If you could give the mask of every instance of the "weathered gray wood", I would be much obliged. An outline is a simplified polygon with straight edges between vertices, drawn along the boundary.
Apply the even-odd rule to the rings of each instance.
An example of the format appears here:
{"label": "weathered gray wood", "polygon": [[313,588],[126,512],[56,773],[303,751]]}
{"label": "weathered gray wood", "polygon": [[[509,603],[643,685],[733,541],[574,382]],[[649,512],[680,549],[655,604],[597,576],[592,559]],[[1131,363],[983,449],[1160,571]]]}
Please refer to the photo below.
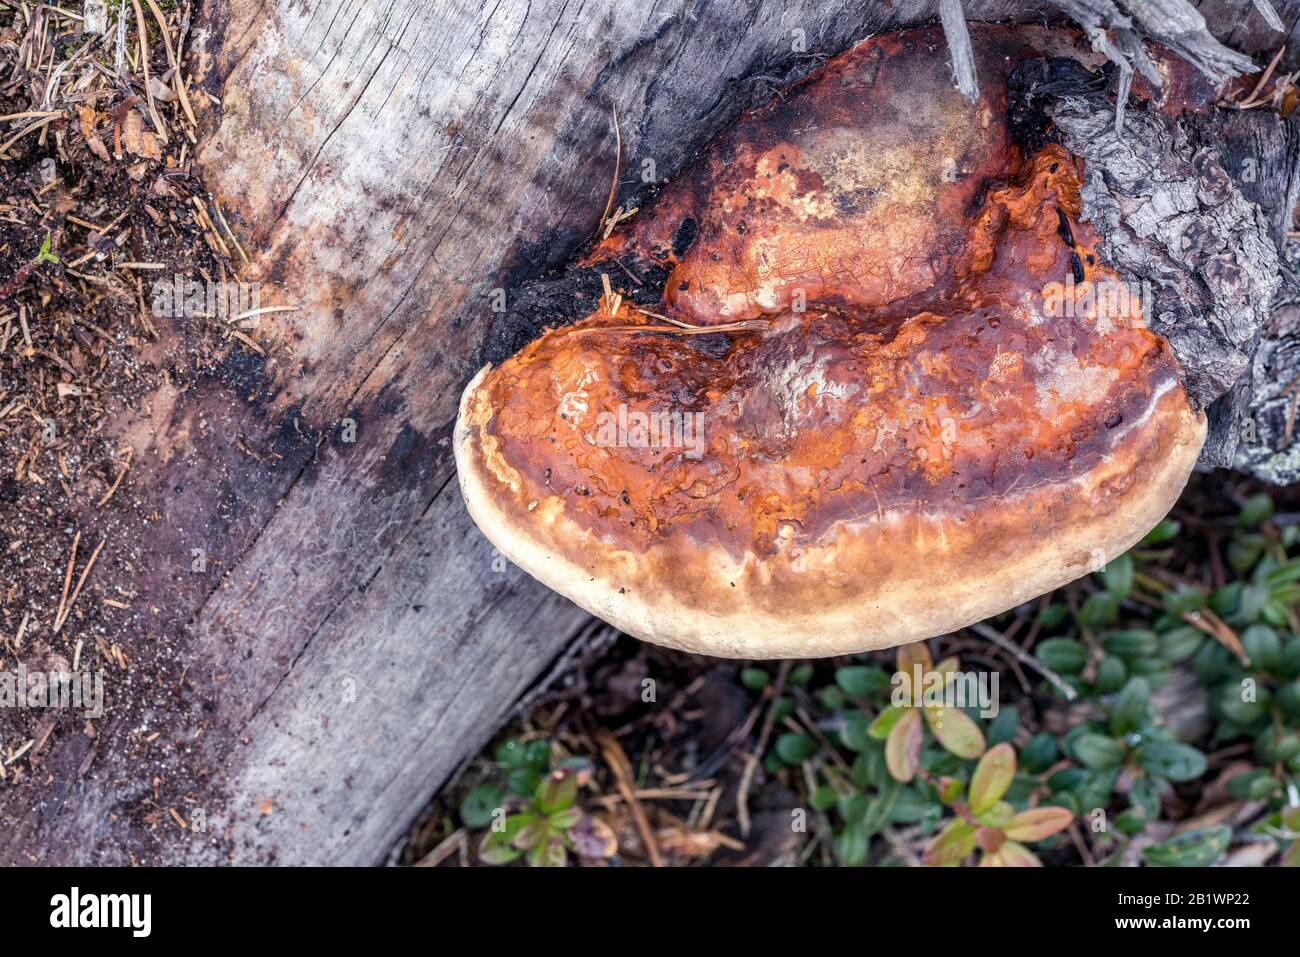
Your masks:
{"label": "weathered gray wood", "polygon": [[[141,626],[174,641],[191,668],[182,694],[190,709],[158,732],[183,744],[143,758],[107,739],[88,775],[78,777],[87,744],[78,739],[53,742],[51,793],[25,817],[21,845],[44,861],[181,861],[378,862],[434,790],[492,734],[498,720],[587,617],[495,558],[466,516],[456,490],[447,439],[459,389],[472,371],[490,322],[489,294],[564,261],[598,225],[614,167],[612,110],[621,118],[624,189],[635,187],[647,159],[663,177],[682,165],[722,124],[787,80],[863,36],[933,17],[929,0],[900,0],[888,6],[849,0],[719,0],[709,3],[554,0],[481,6],[477,1],[232,0],[205,15],[209,90],[223,101],[199,158],[254,259],[248,278],[264,282],[263,300],[298,303],[302,311],[266,317],[254,335],[270,352],[265,363],[233,356],[220,376],[183,395],[156,396],[148,414],[124,418],[115,428],[139,439],[132,481],[164,512],[141,546],[151,556]],[[157,788],[161,804],[203,810],[207,833],[144,823],[138,809]],[[1038,17],[1021,2],[965,2],[970,18]],[[189,574],[191,547],[210,554],[210,572]]]}

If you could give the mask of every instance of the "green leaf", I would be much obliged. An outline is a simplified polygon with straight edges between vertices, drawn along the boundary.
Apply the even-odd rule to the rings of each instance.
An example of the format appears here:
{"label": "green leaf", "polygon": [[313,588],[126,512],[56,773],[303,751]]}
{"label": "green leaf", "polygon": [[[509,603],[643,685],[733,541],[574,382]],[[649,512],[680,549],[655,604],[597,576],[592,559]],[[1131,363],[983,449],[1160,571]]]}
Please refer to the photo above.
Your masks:
{"label": "green leaf", "polygon": [[772,710],[774,720],[777,724],[781,724],[788,718],[794,715],[796,708],[796,703],[790,696],[782,696],[773,703]]}
{"label": "green leaf", "polygon": [[1118,599],[1124,599],[1131,593],[1133,585],[1135,566],[1133,557],[1126,553],[1113,560],[1104,567],[1098,575],[1106,591]]}
{"label": "green leaf", "polygon": [[885,827],[890,821],[900,793],[903,788],[895,781],[889,779],[886,785],[881,788],[879,796],[868,804],[862,818],[862,824],[869,835],[873,835]]}
{"label": "green leaf", "polygon": [[1165,543],[1176,537],[1181,531],[1180,522],[1167,518],[1156,525],[1139,543],[1137,547],[1146,548]]}
{"label": "green leaf", "polygon": [[528,796],[532,795],[542,781],[542,775],[534,769],[527,767],[519,767],[508,772],[506,781],[508,792],[513,795]]}
{"label": "green leaf", "polygon": [[1246,795],[1247,800],[1262,801],[1270,799],[1275,794],[1281,794],[1285,786],[1282,782],[1268,774],[1262,779],[1253,782]]}
{"label": "green leaf", "polygon": [[1051,670],[1063,674],[1077,674],[1082,671],[1087,659],[1087,649],[1080,641],[1066,638],[1051,638],[1039,643],[1035,649],[1035,654],[1043,664]]}
{"label": "green leaf", "polygon": [[1286,762],[1300,752],[1300,735],[1291,731],[1279,731],[1275,726],[1265,726],[1257,736],[1256,741],[1256,748],[1260,757],[1269,762]]}
{"label": "green leaf", "polygon": [[823,707],[829,711],[838,711],[848,703],[847,695],[836,685],[827,685],[818,692],[817,696]]}
{"label": "green leaf", "polygon": [[1240,603],[1241,593],[1243,586],[1242,582],[1238,581],[1229,583],[1215,590],[1210,597],[1209,607],[1218,615],[1226,619],[1234,615]]}
{"label": "green leaf", "polygon": [[1019,725],[1019,711],[1013,704],[999,708],[998,714],[989,722],[986,738],[989,746],[1013,741]]}
{"label": "green leaf", "polygon": [[1250,497],[1242,508],[1237,520],[1237,525],[1242,528],[1252,529],[1256,528],[1272,517],[1274,509],[1273,501],[1270,496],[1261,493]]}
{"label": "green leaf", "polygon": [[837,804],[838,813],[845,822],[861,822],[866,813],[870,800],[867,795],[859,793],[852,793],[841,796]]}
{"label": "green leaf", "polygon": [[467,795],[460,805],[459,816],[462,824],[472,829],[484,828],[491,824],[495,811],[502,806],[504,798],[502,788],[496,785],[488,784],[476,788]]}
{"label": "green leaf", "polygon": [[1016,769],[1016,756],[1011,744],[1002,743],[988,750],[980,760],[973,774],[968,791],[970,809],[972,813],[978,815],[992,808],[1000,801],[1012,784]]}
{"label": "green leaf", "polygon": [[1275,629],[1267,625],[1255,624],[1245,629],[1241,635],[1241,641],[1253,668],[1271,671],[1275,671],[1281,659],[1282,647],[1280,639]]}
{"label": "green leaf", "polygon": [[796,687],[806,687],[813,676],[814,672],[813,664],[806,663],[794,668],[790,673],[787,679],[788,686]]}
{"label": "green leaf", "polygon": [[863,752],[872,746],[872,739],[869,734],[870,723],[863,714],[856,712],[845,717],[838,733],[838,737],[845,748],[855,752]]}
{"label": "green leaf", "polygon": [[551,828],[557,831],[566,831],[575,826],[583,816],[582,809],[575,807],[571,807],[556,812],[548,816],[548,822]]}
{"label": "green leaf", "polygon": [[1257,585],[1242,585],[1239,594],[1239,603],[1232,617],[1236,622],[1252,622],[1262,617],[1265,608],[1270,599],[1270,595],[1267,589]]}
{"label": "green leaf", "polygon": [[766,687],[770,682],[771,678],[768,672],[759,668],[744,668],[740,674],[740,678],[743,685],[750,690],[755,691],[759,691]]}
{"label": "green leaf", "polygon": [[1112,735],[1124,735],[1136,730],[1147,722],[1150,709],[1150,685],[1143,677],[1133,677],[1124,686],[1111,710],[1108,722],[1108,729]]}
{"label": "green leaf", "polygon": [[494,755],[496,762],[507,768],[517,768],[526,766],[527,760],[527,750],[523,742],[516,738],[511,738],[501,744],[496,750]]}
{"label": "green leaf", "polygon": [[1073,793],[1079,789],[1087,779],[1088,772],[1085,768],[1077,767],[1067,767],[1054,772],[1048,779],[1048,786],[1055,791],[1065,791]]}
{"label": "green leaf", "polygon": [[1300,582],[1300,559],[1291,559],[1281,564],[1267,575],[1266,583],[1271,589],[1285,584]]}
{"label": "green leaf", "polygon": [[1219,707],[1222,714],[1230,721],[1242,728],[1248,728],[1263,721],[1268,717],[1271,695],[1267,688],[1260,686],[1255,689],[1255,700],[1245,700],[1245,689],[1240,682],[1230,681],[1222,687],[1219,699]]}
{"label": "green leaf", "polygon": [[924,857],[925,863],[930,866],[947,866],[958,864],[975,850],[977,841],[977,828],[965,820],[959,818],[949,821],[927,848]]}
{"label": "green leaf", "polygon": [[1300,583],[1290,583],[1290,584],[1275,586],[1271,589],[1271,596],[1272,600],[1286,606],[1300,603]]}
{"label": "green leaf", "polygon": [[479,854],[480,859],[489,864],[505,864],[517,859],[523,855],[525,849],[516,846],[515,841],[524,828],[536,821],[532,815],[516,814],[506,818],[501,831],[488,831],[480,845]]}
{"label": "green leaf", "polygon": [[834,843],[835,855],[841,866],[850,867],[860,867],[866,863],[870,845],[870,839],[864,826],[859,822],[854,822],[847,825],[836,837]]}
{"label": "green leaf", "polygon": [[926,707],[922,711],[931,731],[942,747],[952,754],[965,759],[974,759],[985,752],[984,736],[976,722],[960,709],[953,707],[944,708]]}
{"label": "green leaf", "polygon": [[559,768],[547,775],[538,786],[534,794],[534,803],[540,813],[548,816],[558,811],[566,810],[576,802],[578,785],[577,774],[572,769]]}
{"label": "green leaf", "polygon": [[1078,817],[1082,812],[1082,803],[1074,793],[1067,791],[1058,791],[1052,793],[1048,803],[1067,808]]}
{"label": "green leaf", "polygon": [[52,252],[52,234],[47,232],[45,236],[41,247],[35,260],[36,265],[46,262],[57,264],[60,262],[59,257]]}
{"label": "green leaf", "polygon": [[883,710],[870,724],[867,732],[870,737],[876,740],[886,740],[896,725],[912,708],[896,707],[891,705]]}
{"label": "green leaf", "polygon": [[1089,596],[1081,606],[1078,616],[1080,624],[1091,627],[1096,627],[1113,624],[1118,618],[1119,606],[1119,601],[1115,595],[1109,592],[1098,592]]}
{"label": "green leaf", "polygon": [[944,805],[951,805],[960,800],[964,796],[965,788],[965,783],[958,778],[944,777],[938,782],[936,788],[939,799]]}
{"label": "green leaf", "polygon": [[551,749],[550,742],[545,739],[535,739],[524,746],[524,758],[525,766],[540,773],[544,773],[550,768],[550,753]]}
{"label": "green leaf", "polygon": [[1191,611],[1204,607],[1208,603],[1208,598],[1204,592],[1197,588],[1190,586],[1181,586],[1177,589],[1165,592],[1163,596],[1163,603],[1166,610],[1171,616],[1178,618]]}
{"label": "green leaf", "polygon": [[1263,790],[1267,793],[1271,793],[1275,781],[1268,771],[1261,769],[1257,769],[1232,776],[1226,783],[1225,789],[1230,796],[1242,800],[1255,798],[1259,790]]}
{"label": "green leaf", "polygon": [[834,788],[828,785],[823,785],[814,790],[810,797],[810,803],[815,810],[825,812],[835,807],[839,799],[839,794]]}
{"label": "green leaf", "polygon": [[1277,701],[1281,709],[1291,716],[1294,724],[1294,718],[1300,715],[1300,680],[1292,680],[1278,689]]}
{"label": "green leaf", "polygon": [[1137,752],[1137,763],[1148,773],[1174,781],[1188,781],[1198,778],[1205,773],[1207,764],[1205,755],[1194,747],[1176,742],[1150,741],[1142,745]]}
{"label": "green leaf", "polygon": [[1265,604],[1261,612],[1261,617],[1263,621],[1277,628],[1286,627],[1289,621],[1286,605],[1274,599],[1270,598]]}
{"label": "green leaf", "polygon": [[1171,669],[1168,663],[1156,658],[1138,658],[1128,663],[1130,673],[1134,676],[1144,678],[1153,689],[1161,687],[1167,683],[1171,673]]}
{"label": "green leaf", "polygon": [[1231,840],[1231,828],[1227,826],[1213,826],[1186,832],[1157,845],[1145,849],[1142,854],[1149,865],[1168,867],[1202,867],[1211,865],[1225,853]]}
{"label": "green leaf", "polygon": [[1133,783],[1129,790],[1128,800],[1131,807],[1141,812],[1149,820],[1153,820],[1159,817],[1161,809],[1161,802],[1160,791],[1164,785],[1148,777],[1142,777]]}
{"label": "green leaf", "polygon": [[902,824],[912,824],[932,821],[934,812],[942,808],[928,798],[921,795],[911,788],[905,788],[900,791],[890,816],[891,823]]}
{"label": "green leaf", "polygon": [[1114,655],[1105,655],[1098,667],[1096,681],[1096,689],[1099,694],[1108,694],[1114,692],[1123,686],[1127,677],[1127,668],[1122,658]]}
{"label": "green leaf", "polygon": [[883,668],[867,666],[846,666],[838,669],[835,675],[836,684],[847,694],[854,697],[863,698],[880,691],[890,688],[890,676]]}
{"label": "green leaf", "polygon": [[1067,605],[1056,601],[1044,607],[1038,614],[1038,620],[1043,628],[1050,630],[1060,627],[1069,619],[1069,609]]}
{"label": "green leaf", "polygon": [[528,862],[530,866],[539,867],[564,867],[568,864],[566,849],[561,838],[553,837],[536,845],[528,854]]}
{"label": "green leaf", "polygon": [[1159,637],[1159,654],[1162,659],[1172,664],[1181,663],[1193,657],[1199,649],[1205,636],[1203,632],[1193,626],[1181,626],[1164,633]]}
{"label": "green leaf", "polygon": [[1241,575],[1247,574],[1255,565],[1263,553],[1264,542],[1260,536],[1249,536],[1233,540],[1228,544],[1227,553],[1228,562],[1234,571]]}
{"label": "green leaf", "polygon": [[898,781],[906,783],[914,777],[919,767],[922,741],[922,719],[917,709],[894,709],[904,712],[890,730],[886,743],[886,763],[891,776]]}
{"label": "green leaf", "polygon": [[[873,764],[877,755],[865,752],[857,755],[854,760],[850,770],[850,774],[853,785],[862,790],[866,790],[877,783],[875,776],[877,772]],[[883,754],[879,754],[880,763],[883,768]]]}
{"label": "green leaf", "polygon": [[1126,750],[1122,744],[1112,738],[1100,734],[1090,733],[1081,735],[1072,744],[1073,757],[1086,767],[1094,769],[1107,769],[1116,767],[1122,763],[1126,755]]}
{"label": "green leaf", "polygon": [[798,765],[814,756],[818,750],[818,744],[810,735],[799,733],[786,733],[778,737],[775,746],[776,754],[788,765]]}
{"label": "green leaf", "polygon": [[1038,775],[1046,770],[1059,759],[1059,750],[1055,737],[1048,732],[1041,732],[1032,738],[1021,752],[1021,762],[1027,771]]}
{"label": "green leaf", "polygon": [[1087,770],[1081,786],[1076,791],[1082,807],[1089,809],[1106,806],[1109,802],[1121,772],[1121,766],[1112,768]]}
{"label": "green leaf", "polygon": [[1130,808],[1117,815],[1115,821],[1117,829],[1122,833],[1128,836],[1132,836],[1141,832],[1149,821],[1146,816],[1141,810]]}
{"label": "green leaf", "polygon": [[1153,631],[1139,629],[1118,631],[1105,636],[1102,640],[1102,645],[1107,654],[1112,654],[1129,661],[1154,655],[1159,650],[1159,639]]}

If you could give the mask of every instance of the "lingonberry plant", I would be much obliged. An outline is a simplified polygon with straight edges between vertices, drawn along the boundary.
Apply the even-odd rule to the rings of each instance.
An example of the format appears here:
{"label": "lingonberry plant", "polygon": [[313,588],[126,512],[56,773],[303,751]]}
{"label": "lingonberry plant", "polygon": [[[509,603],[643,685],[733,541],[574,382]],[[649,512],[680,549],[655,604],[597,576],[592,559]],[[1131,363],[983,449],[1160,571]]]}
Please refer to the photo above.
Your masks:
{"label": "lingonberry plant", "polygon": [[469,794],[460,807],[460,818],[467,827],[488,829],[479,848],[479,858],[487,864],[505,864],[522,858],[533,866],[565,866],[571,852],[588,858],[607,858],[617,852],[617,843],[608,826],[579,806],[580,790],[590,782],[593,765],[583,758],[568,759],[552,769],[550,743],[542,739],[526,743],[513,738],[500,745],[496,753],[501,780],[482,785]]}

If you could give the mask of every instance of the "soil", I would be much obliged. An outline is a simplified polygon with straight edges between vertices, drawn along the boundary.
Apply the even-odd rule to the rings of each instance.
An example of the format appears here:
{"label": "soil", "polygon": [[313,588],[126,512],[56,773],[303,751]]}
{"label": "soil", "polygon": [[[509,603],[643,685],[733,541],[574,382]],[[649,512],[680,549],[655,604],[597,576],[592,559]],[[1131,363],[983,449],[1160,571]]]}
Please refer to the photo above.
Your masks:
{"label": "soil", "polygon": [[[195,173],[193,154],[199,131],[178,101],[157,23],[150,23],[150,66],[156,110],[170,136],[165,146],[154,121],[138,54],[115,71],[112,15],[107,37],[86,35],[78,19],[41,6],[33,13],[0,12],[0,75],[12,78],[0,88],[0,115],[55,112],[50,123],[18,138],[33,118],[20,116],[0,125],[8,150],[0,164],[0,645],[0,675],[19,669],[80,681],[102,675],[106,721],[80,708],[0,707],[0,830],[13,834],[69,795],[54,783],[84,778],[108,750],[127,758],[114,766],[145,768],[143,781],[95,783],[137,795],[123,804],[148,830],[184,825],[187,797],[202,782],[177,774],[173,754],[189,709],[182,700],[187,676],[178,631],[154,629],[155,610],[139,608],[137,580],[161,572],[137,546],[140,530],[167,517],[134,483],[129,464],[143,450],[111,442],[105,426],[116,418],[147,414],[144,401],[164,384],[180,392],[230,367],[230,356],[257,347],[224,317],[159,315],[153,294],[156,281],[226,282],[236,278],[237,240],[221,233],[219,215]],[[82,736],[77,768],[46,767],[44,749],[53,736]],[[181,43],[194,10],[167,3],[170,37]],[[0,858],[19,863],[38,859],[15,840]],[[62,68],[63,86],[47,98],[46,77]],[[185,735],[202,733],[191,721]],[[207,95],[191,86],[191,99]]]}

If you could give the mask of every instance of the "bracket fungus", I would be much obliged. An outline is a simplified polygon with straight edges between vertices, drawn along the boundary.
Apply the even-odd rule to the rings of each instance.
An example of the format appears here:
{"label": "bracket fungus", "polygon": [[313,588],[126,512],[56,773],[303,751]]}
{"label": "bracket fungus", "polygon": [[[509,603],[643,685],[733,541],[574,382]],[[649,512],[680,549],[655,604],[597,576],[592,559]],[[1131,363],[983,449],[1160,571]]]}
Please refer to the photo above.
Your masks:
{"label": "bracket fungus", "polygon": [[981,94],[972,105],[956,90],[941,32],[922,30],[873,38],[836,58],[778,101],[744,115],[644,209],[596,245],[585,262],[664,278],[661,297],[642,312],[610,293],[580,322],[553,327],[498,366],[482,368],[464,391],[454,440],[460,483],[471,516],[500,551],[542,582],[633,636],[689,651],[750,658],[844,654],[920,640],[975,623],[1085,574],[1134,545],[1176,502],[1206,438],[1206,418],[1190,397],[1170,345],[1145,322],[1143,296],[1102,259],[1099,236],[1082,217],[1083,162],[1051,137],[1018,138],[1008,116],[1008,76],[1017,61],[1076,45],[1075,35],[979,27],[972,31]]}

